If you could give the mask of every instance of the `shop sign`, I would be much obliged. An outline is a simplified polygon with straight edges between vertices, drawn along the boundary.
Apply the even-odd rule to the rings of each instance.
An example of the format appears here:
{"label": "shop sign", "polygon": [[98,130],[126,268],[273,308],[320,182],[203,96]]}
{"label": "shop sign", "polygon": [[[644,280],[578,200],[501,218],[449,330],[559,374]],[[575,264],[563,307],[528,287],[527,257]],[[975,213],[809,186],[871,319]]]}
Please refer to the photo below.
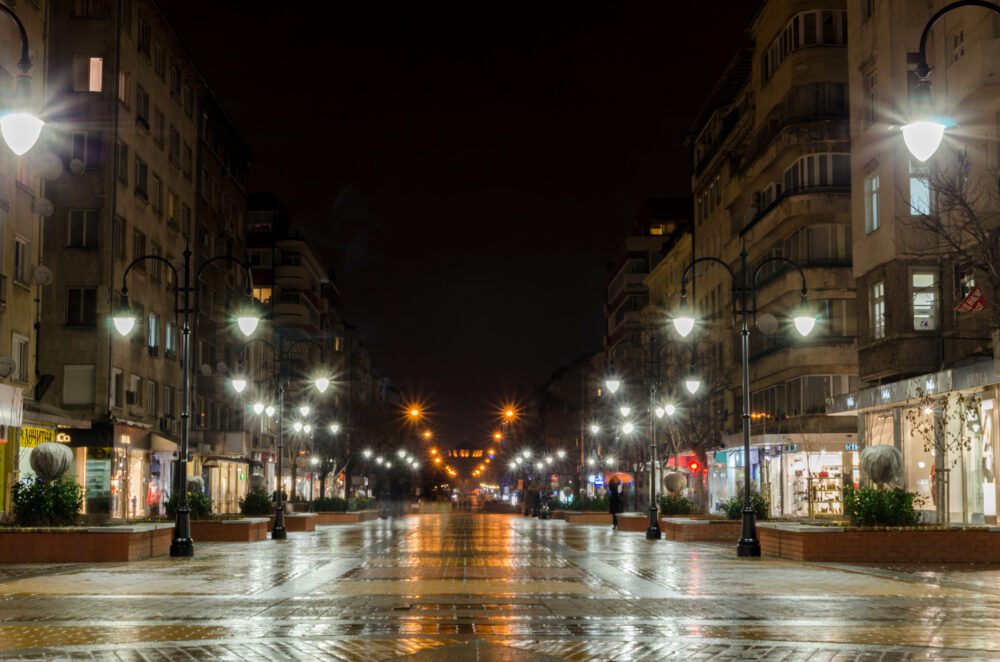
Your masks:
{"label": "shop sign", "polygon": [[52,443],[57,439],[54,431],[50,429],[24,426],[20,428],[19,443],[21,448],[34,448],[43,443]]}
{"label": "shop sign", "polygon": [[595,487],[601,487],[605,485],[603,477],[604,476],[599,474],[594,477],[593,483]]}
{"label": "shop sign", "polygon": [[857,451],[861,448],[859,443],[846,443],[845,446],[845,450],[848,451]]}

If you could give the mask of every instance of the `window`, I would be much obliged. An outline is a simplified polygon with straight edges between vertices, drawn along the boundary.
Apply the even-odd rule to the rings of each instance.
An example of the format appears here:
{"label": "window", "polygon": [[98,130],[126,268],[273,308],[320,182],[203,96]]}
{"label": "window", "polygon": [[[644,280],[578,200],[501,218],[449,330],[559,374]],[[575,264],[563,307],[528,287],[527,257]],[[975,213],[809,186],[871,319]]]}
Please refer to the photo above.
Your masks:
{"label": "window", "polygon": [[171,124],[169,131],[169,154],[170,158],[175,164],[180,165],[180,147],[181,141],[179,132],[175,126]]}
{"label": "window", "polygon": [[[133,235],[133,259],[137,259],[142,256],[146,255],[146,236],[141,230],[135,229]],[[145,261],[136,262],[135,268],[140,270],[145,271]]]}
{"label": "window", "polygon": [[911,216],[923,215],[927,215],[931,213],[932,205],[932,194],[929,177],[929,168],[925,165],[918,165],[911,162],[909,179],[910,181],[910,199],[909,203]]}
{"label": "window", "polygon": [[937,326],[937,310],[939,298],[937,273],[932,271],[916,271],[911,274],[911,284],[913,323],[914,330],[935,330]]}
{"label": "window", "polygon": [[98,248],[98,229],[100,209],[71,209],[68,214],[68,231],[67,246],[74,248]]}
{"label": "window", "polygon": [[872,339],[879,339],[885,337],[885,329],[886,325],[885,314],[885,294],[883,281],[878,281],[871,286],[869,295],[870,321],[870,327]]}
{"label": "window", "polygon": [[128,147],[126,143],[119,141],[116,146],[115,155],[115,168],[118,179],[123,185],[128,185]]}
{"label": "window", "polygon": [[864,79],[865,93],[865,104],[864,115],[867,122],[870,124],[877,122],[877,80],[875,71],[866,72]]}
{"label": "window", "polygon": [[101,137],[100,133],[96,131],[90,132],[73,132],[71,138],[70,161],[77,160],[82,162],[85,169],[93,170],[100,167],[101,153]]}
{"label": "window", "polygon": [[117,368],[112,368],[112,387],[109,396],[111,401],[110,404],[111,408],[121,408],[124,403],[124,379],[122,370]]}
{"label": "window", "polygon": [[872,174],[865,177],[864,185],[865,213],[865,222],[866,234],[876,230],[880,227],[879,208],[879,178],[877,174]]}
{"label": "window", "polygon": [[181,206],[181,230],[184,235],[190,237],[191,233],[191,223],[192,215],[190,207],[182,203]]}
{"label": "window", "polygon": [[73,5],[73,17],[78,18],[99,18],[105,16],[105,0],[74,0]]}
{"label": "window", "polygon": [[125,219],[117,215],[113,220],[112,229],[112,253],[116,258],[124,259],[126,255],[126,229],[127,223]]}
{"label": "window", "polygon": [[[165,283],[168,289],[173,288],[175,284],[175,273],[173,269],[169,268],[164,268],[165,276]],[[174,258],[169,254],[167,254],[165,259],[172,265],[176,265],[177,264]]]}
{"label": "window", "polygon": [[951,47],[951,57],[949,61],[949,64],[955,63],[965,55],[964,33],[964,29],[956,29],[951,32],[948,37],[948,42]]}
{"label": "window", "polygon": [[153,211],[158,215],[162,213],[163,207],[163,186],[161,178],[156,174],[154,173],[151,178],[150,200]]}
{"label": "window", "polygon": [[103,58],[79,55],[74,56],[73,67],[73,92],[85,92],[98,93],[102,91],[103,85]]}
{"label": "window", "polygon": [[164,144],[164,130],[165,120],[164,113],[159,109],[154,107],[152,115],[152,122],[151,131],[153,135],[154,141],[158,146],[162,148]]}
{"label": "window", "polygon": [[138,22],[137,49],[139,53],[149,57],[151,56],[151,36],[152,32],[150,24],[142,18],[140,17]]}
{"label": "window", "polygon": [[30,361],[29,356],[29,339],[14,333],[12,341],[12,356],[15,361],[15,369],[11,379],[20,382],[26,382],[28,378]]}
{"label": "window", "polygon": [[774,39],[761,56],[761,65],[764,82],[769,80],[783,61],[790,53],[803,48],[819,45],[841,45],[847,42],[847,12],[842,10],[836,11],[813,11],[801,13],[792,18],[781,33]]}
{"label": "window", "polygon": [[119,91],[118,89],[119,100],[127,109],[131,104],[131,80],[130,73],[122,67],[119,72]]}
{"label": "window", "polygon": [[192,148],[185,142],[183,145],[181,164],[182,171],[187,178],[190,179],[192,174],[193,155]]}
{"label": "window", "polygon": [[173,191],[168,189],[167,196],[166,211],[168,224],[176,229],[178,226],[180,211],[180,204],[178,195]]}
{"label": "window", "polygon": [[69,288],[67,292],[67,315],[66,322],[68,326],[96,326],[97,314],[97,288]]}
{"label": "window", "polygon": [[122,25],[124,26],[124,30],[131,38],[132,34],[133,4],[133,0],[123,0],[122,5]]}
{"label": "window", "polygon": [[955,275],[956,291],[955,295],[956,303],[961,303],[972,291],[976,287],[975,272],[973,267],[957,267]]}
{"label": "window", "polygon": [[148,93],[141,84],[136,84],[136,123],[148,130],[150,127],[150,99]]}
{"label": "window", "polygon": [[139,375],[130,375],[129,396],[126,400],[131,399],[130,404],[141,408],[143,395],[142,388],[142,379]]}
{"label": "window", "polygon": [[[163,266],[160,260],[149,260],[149,272],[152,278],[156,280],[160,279],[161,270]],[[150,255],[155,257],[159,257],[162,255],[160,246],[155,242],[151,242]]]}
{"label": "window", "polygon": [[268,287],[263,287],[259,288],[255,287],[253,290],[253,297],[261,303],[266,304],[271,302],[272,298],[272,288]]}
{"label": "window", "polygon": [[838,187],[845,188],[850,186],[850,158],[848,154],[831,154],[822,153],[807,155],[797,160],[790,168],[786,169],[783,175],[783,191],[787,194],[811,188]]}
{"label": "window", "polygon": [[30,276],[29,272],[30,266],[30,246],[28,241],[16,236],[15,241],[14,266],[14,277],[15,281],[27,285],[30,281]]}
{"label": "window", "polygon": [[168,357],[175,357],[177,352],[177,328],[174,322],[167,322],[165,326],[165,344],[164,342],[165,354]]}
{"label": "window", "polygon": [[190,118],[193,114],[193,93],[191,87],[186,84],[182,86],[181,92],[182,104],[186,115]]}
{"label": "window", "polygon": [[163,49],[159,43],[153,43],[153,62],[154,70],[161,80],[166,80],[166,57]]}
{"label": "window", "polygon": [[181,90],[181,70],[176,59],[173,59],[171,63],[170,72],[170,95],[180,100]]}
{"label": "window", "polygon": [[866,20],[871,18],[874,14],[876,0],[862,0],[863,8],[863,15]]}
{"label": "window", "polygon": [[175,418],[175,390],[172,386],[164,385],[163,394],[163,416],[166,418]]}
{"label": "window", "polygon": [[147,346],[151,348],[155,348],[159,347],[159,317],[155,312],[150,312],[148,317],[147,334]]}
{"label": "window", "polygon": [[135,190],[136,194],[148,199],[148,166],[142,158],[136,156],[135,163]]}

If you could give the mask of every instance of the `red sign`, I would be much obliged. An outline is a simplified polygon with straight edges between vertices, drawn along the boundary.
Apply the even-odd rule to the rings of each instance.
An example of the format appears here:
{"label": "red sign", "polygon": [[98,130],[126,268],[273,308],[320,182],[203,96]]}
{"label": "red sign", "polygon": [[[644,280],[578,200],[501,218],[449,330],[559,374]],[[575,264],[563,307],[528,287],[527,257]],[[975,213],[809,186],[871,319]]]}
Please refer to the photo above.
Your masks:
{"label": "red sign", "polygon": [[964,313],[978,312],[984,309],[987,303],[984,295],[981,289],[976,285],[960,304],[953,309],[955,312]]}

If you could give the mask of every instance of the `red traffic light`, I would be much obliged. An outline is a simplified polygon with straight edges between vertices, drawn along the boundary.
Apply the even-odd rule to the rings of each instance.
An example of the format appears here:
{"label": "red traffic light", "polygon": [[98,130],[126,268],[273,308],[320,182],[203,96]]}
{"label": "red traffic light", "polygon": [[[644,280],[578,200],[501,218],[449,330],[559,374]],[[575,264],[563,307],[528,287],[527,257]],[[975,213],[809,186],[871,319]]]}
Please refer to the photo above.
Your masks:
{"label": "red traffic light", "polygon": [[689,467],[692,472],[696,472],[700,469],[700,464],[696,461],[694,461],[689,464]]}

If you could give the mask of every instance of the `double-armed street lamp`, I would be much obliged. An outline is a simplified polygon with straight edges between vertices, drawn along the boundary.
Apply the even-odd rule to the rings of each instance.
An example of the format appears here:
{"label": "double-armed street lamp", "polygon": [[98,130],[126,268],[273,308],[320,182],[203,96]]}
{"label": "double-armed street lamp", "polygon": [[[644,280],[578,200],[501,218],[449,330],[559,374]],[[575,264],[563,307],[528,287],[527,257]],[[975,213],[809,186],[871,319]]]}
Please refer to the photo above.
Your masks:
{"label": "double-armed street lamp", "polygon": [[[739,272],[734,272],[727,263],[717,257],[701,257],[694,260],[685,268],[681,281],[681,309],[673,320],[675,328],[682,337],[687,337],[695,328],[696,320],[687,300],[687,282],[697,264],[707,263],[721,266],[731,277],[732,307],[733,315],[740,318],[742,384],[742,415],[744,482],[744,497],[741,534],[737,547],[738,557],[760,557],[760,544],[757,536],[754,510],[751,499],[750,454],[751,423],[749,370],[750,328],[749,323],[751,316],[756,322],[759,311],[757,305],[757,282],[764,266],[778,262],[790,265],[798,271],[801,281],[801,308],[795,314],[793,322],[799,334],[805,337],[814,329],[816,319],[808,310],[808,292],[804,272],[798,263],[788,258],[777,256],[764,259],[751,270],[748,260],[748,254],[744,245],[739,256]],[[700,378],[693,374],[684,379],[686,389],[693,395],[699,391],[701,384]]]}
{"label": "double-armed street lamp", "polygon": [[[323,345],[310,338],[300,338],[287,343],[284,334],[279,332],[276,345],[264,339],[252,339],[246,344],[259,343],[271,349],[275,364],[277,397],[275,406],[261,402],[254,403],[253,410],[258,414],[263,410],[269,417],[277,412],[277,453],[275,507],[275,520],[271,538],[275,540],[287,539],[287,533],[284,523],[284,502],[282,484],[284,441],[284,410],[285,392],[290,379],[288,366],[292,352],[295,348],[307,344],[313,345],[319,349],[322,363]],[[328,376],[322,374],[312,379],[312,386],[322,395],[329,387],[331,382]],[[312,434],[312,424],[297,419],[291,428],[297,433]],[[310,414],[311,406],[303,403],[299,408],[299,413],[303,419]],[[240,379],[246,381],[243,376],[233,378]],[[292,485],[293,494],[296,486]]]}
{"label": "double-armed street lamp", "polygon": [[[189,246],[184,248],[182,276],[170,261],[159,255],[142,255],[132,260],[123,272],[121,294],[118,307],[113,316],[114,326],[121,336],[128,336],[135,327],[136,322],[129,300],[127,280],[132,269],[147,260],[165,264],[174,274],[175,317],[182,314],[182,408],[181,447],[177,464],[175,487],[179,500],[173,538],[170,548],[170,555],[174,557],[193,557],[194,549],[190,533],[190,508],[187,496],[187,459],[189,447],[191,393],[190,373],[191,367],[190,317],[194,313],[198,313],[200,308],[200,296],[193,304],[191,300],[192,281],[191,264],[192,253]],[[252,302],[252,276],[250,268],[247,264],[231,256],[221,255],[206,260],[194,275],[193,283],[198,285],[206,267],[224,261],[238,266],[246,274],[246,293]],[[237,317],[237,325],[243,334],[249,337],[257,328],[259,317],[251,308]]]}
{"label": "double-armed street lamp", "polygon": [[936,152],[942,141],[945,132],[953,123],[943,118],[933,115],[930,77],[931,69],[927,61],[927,44],[931,31],[937,22],[946,14],[956,9],[967,7],[979,7],[1000,14],[1000,6],[986,0],[959,0],[943,7],[931,17],[923,29],[919,43],[918,62],[915,70],[918,80],[911,97],[916,111],[910,122],[902,127],[902,131],[905,144],[912,156],[922,162],[927,161]]}

